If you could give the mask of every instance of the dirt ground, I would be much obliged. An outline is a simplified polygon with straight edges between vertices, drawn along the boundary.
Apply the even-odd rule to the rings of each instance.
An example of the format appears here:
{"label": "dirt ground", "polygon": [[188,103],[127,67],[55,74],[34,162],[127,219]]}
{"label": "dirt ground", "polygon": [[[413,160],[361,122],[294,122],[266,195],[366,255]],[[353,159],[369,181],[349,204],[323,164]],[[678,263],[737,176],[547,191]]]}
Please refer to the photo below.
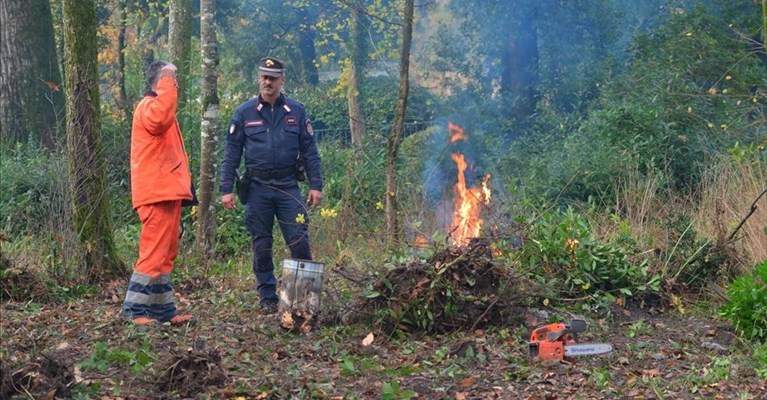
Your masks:
{"label": "dirt ground", "polygon": [[757,376],[748,344],[738,340],[727,323],[670,311],[662,312],[644,304],[635,304],[586,317],[591,326],[577,341],[612,343],[614,351],[605,355],[580,357],[570,362],[542,362],[528,356],[527,342],[530,329],[556,317],[563,320],[573,315],[557,315],[551,310],[524,311],[517,326],[491,325],[475,330],[436,335],[385,335],[369,324],[345,324],[328,314],[310,334],[289,333],[280,328],[277,315],[258,315],[252,280],[237,278],[188,279],[175,285],[178,307],[195,314],[200,322],[191,327],[156,326],[140,329],[119,317],[125,281],[110,282],[97,296],[60,305],[9,302],[2,304],[2,375],[0,398],[37,399],[74,398],[125,399],[280,399],[284,398],[353,399],[656,399],[767,399],[767,382]]}

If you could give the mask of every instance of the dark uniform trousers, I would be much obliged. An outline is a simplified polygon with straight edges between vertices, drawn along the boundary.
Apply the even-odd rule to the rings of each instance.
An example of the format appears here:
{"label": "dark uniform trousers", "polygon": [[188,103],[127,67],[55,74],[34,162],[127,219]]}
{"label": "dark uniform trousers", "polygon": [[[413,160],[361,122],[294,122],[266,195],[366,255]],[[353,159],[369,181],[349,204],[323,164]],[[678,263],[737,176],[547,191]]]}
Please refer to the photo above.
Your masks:
{"label": "dark uniform trousers", "polygon": [[300,190],[298,186],[284,187],[278,187],[254,181],[250,182],[249,198],[245,208],[245,224],[252,238],[254,255],[253,266],[253,271],[257,279],[257,288],[261,301],[277,301],[273,256],[273,231],[274,221],[276,217],[285,241],[289,247],[292,259],[312,260],[308,231],[308,217]]}

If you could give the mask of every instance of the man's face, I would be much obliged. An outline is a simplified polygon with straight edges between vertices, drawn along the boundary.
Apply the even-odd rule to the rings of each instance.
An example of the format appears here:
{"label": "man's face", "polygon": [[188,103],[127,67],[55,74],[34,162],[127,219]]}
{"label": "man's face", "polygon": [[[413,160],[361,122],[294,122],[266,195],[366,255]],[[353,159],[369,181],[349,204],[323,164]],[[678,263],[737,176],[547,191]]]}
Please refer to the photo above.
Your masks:
{"label": "man's face", "polygon": [[284,76],[276,77],[265,75],[259,75],[259,80],[260,90],[261,94],[267,97],[272,97],[278,95],[285,80]]}

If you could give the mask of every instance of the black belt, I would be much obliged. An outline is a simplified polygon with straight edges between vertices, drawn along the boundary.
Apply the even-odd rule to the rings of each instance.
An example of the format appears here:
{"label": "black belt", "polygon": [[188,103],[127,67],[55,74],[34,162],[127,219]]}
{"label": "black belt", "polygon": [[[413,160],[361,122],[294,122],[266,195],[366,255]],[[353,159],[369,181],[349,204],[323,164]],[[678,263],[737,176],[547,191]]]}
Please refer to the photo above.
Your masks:
{"label": "black belt", "polygon": [[261,170],[248,168],[246,171],[247,175],[251,177],[256,177],[262,179],[283,179],[295,175],[295,167],[289,167],[291,168],[272,170]]}

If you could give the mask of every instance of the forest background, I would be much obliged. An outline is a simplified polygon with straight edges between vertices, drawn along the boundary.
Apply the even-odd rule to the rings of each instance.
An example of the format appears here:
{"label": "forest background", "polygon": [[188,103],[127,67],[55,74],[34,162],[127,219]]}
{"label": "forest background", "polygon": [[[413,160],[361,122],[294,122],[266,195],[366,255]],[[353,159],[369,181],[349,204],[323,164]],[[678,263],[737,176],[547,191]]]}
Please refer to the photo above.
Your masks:
{"label": "forest background", "polygon": [[[314,256],[328,267],[323,338],[360,333],[335,324],[349,315],[348,303],[376,302],[363,327],[396,341],[423,334],[475,335],[477,326],[506,340],[511,332],[578,314],[596,322],[617,320],[615,307],[661,310],[683,324],[691,314],[726,322],[744,350],[732,358],[708,358],[708,372],[726,359],[757,371],[735,395],[750,399],[749,385],[763,385],[767,372],[767,126],[766,2],[757,0],[654,0],[492,1],[302,0],[134,1],[2,0],[0,11],[0,273],[4,305],[2,361],[12,377],[58,341],[30,349],[29,338],[5,339],[16,322],[47,309],[96,306],[122,297],[136,254],[140,223],[130,204],[129,151],[131,112],[146,89],[143,71],[153,60],[170,60],[179,67],[180,105],[178,115],[202,205],[184,211],[181,252],[174,278],[178,286],[195,281],[191,305],[201,310],[224,281],[240,292],[227,300],[248,311],[254,302],[250,239],[243,225],[242,209],[227,212],[218,204],[218,170],[230,117],[238,104],[257,94],[257,61],[266,55],[287,61],[286,95],[304,102],[311,118],[327,178],[322,208],[308,213]],[[159,350],[146,347],[147,362],[133,351],[127,361],[109,358],[104,339],[79,346],[78,372],[85,361],[106,360],[106,368],[137,367],[161,375]],[[446,254],[482,264],[488,256],[494,278],[477,288],[478,264],[443,275]],[[701,373],[703,378],[668,385],[667,391],[693,393],[728,378]],[[331,356],[346,379],[370,377],[363,360]],[[388,374],[374,394],[405,397],[430,391],[406,391]],[[588,384],[607,397],[626,394],[592,372]],[[96,389],[79,381],[75,393],[113,391],[121,384],[101,382]],[[472,210],[466,235],[456,203],[462,196]],[[416,265],[421,269],[407,281],[395,281],[391,272]],[[430,295],[404,297],[397,284],[417,293],[429,281]],[[241,393],[286,394],[256,384]],[[277,231],[276,260],[289,257]],[[366,397],[352,385],[329,392]],[[661,397],[652,377],[637,385]],[[518,311],[515,316],[501,314],[487,313],[503,305]],[[444,391],[456,397],[475,382]],[[475,315],[460,308],[468,303],[486,312]]]}

